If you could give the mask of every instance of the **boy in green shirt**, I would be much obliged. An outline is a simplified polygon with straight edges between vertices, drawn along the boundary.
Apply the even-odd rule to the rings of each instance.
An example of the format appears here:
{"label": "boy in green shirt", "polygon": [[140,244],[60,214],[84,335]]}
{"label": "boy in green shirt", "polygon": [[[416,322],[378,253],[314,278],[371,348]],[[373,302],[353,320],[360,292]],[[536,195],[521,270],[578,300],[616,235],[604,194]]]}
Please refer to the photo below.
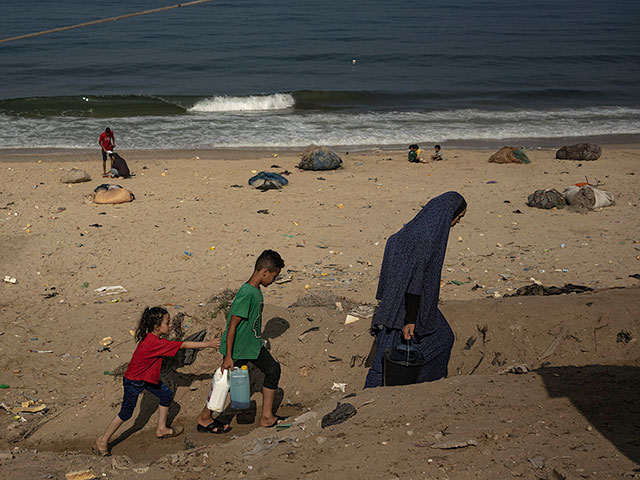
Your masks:
{"label": "boy in green shirt", "polygon": [[[248,281],[241,286],[232,303],[227,320],[226,329],[221,340],[220,351],[224,357],[221,367],[222,371],[251,362],[264,373],[262,413],[260,419],[260,427],[274,427],[279,419],[273,412],[274,399],[280,376],[280,365],[273,358],[268,350],[263,346],[261,337],[262,327],[263,296],[260,287],[267,287],[276,279],[285,264],[280,255],[272,250],[264,250],[256,261],[254,271]],[[228,426],[212,418],[211,412],[206,406],[197,418],[199,432],[224,433],[229,430]]]}

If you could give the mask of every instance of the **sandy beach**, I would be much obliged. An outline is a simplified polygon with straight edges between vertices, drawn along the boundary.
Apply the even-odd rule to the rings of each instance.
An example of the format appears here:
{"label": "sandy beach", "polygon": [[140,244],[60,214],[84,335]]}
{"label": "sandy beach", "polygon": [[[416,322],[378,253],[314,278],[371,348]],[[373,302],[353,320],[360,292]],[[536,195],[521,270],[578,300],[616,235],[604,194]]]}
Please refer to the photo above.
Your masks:
{"label": "sandy beach", "polygon": [[[18,282],[0,284],[0,383],[10,387],[0,390],[0,473],[5,478],[63,478],[66,472],[89,469],[102,478],[400,478],[615,478],[639,476],[640,372],[640,279],[640,239],[639,204],[640,145],[605,145],[597,161],[555,160],[555,148],[525,149],[531,165],[500,165],[486,162],[495,149],[444,149],[445,162],[409,164],[406,150],[340,151],[344,168],[332,171],[300,171],[297,150],[121,150],[135,176],[129,179],[104,180],[99,150],[0,150],[0,274]],[[196,432],[194,419],[206,398],[213,370],[221,363],[217,351],[200,351],[194,364],[171,373],[169,380],[176,391],[175,424],[186,427],[184,436],[160,442],[154,438],[153,402],[135,414],[137,428],[113,446],[111,459],[91,456],[91,444],[118,410],[122,393],[121,378],[111,374],[128,361],[136,345],[131,334],[145,306],[166,305],[173,317],[183,313],[186,335],[204,328],[211,334],[222,334],[225,318],[214,312],[224,289],[236,289],[250,276],[256,257],[267,247],[278,251],[287,263],[278,282],[263,291],[273,356],[283,364],[281,413],[290,417],[292,427],[278,432],[258,428],[256,419],[233,417],[231,434],[208,436]],[[463,221],[452,229],[442,274],[441,307],[457,336],[447,379],[427,384],[362,391],[366,370],[363,364],[371,345],[368,317],[344,326],[345,315],[358,306],[373,306],[385,240],[414,216],[429,199],[451,189],[460,192],[470,205]],[[564,187],[587,181],[615,194],[616,205],[585,214],[527,207],[527,196],[538,189]],[[594,289],[590,293],[541,297],[502,297],[536,281],[546,286],[583,285]],[[101,183],[117,183],[136,194],[133,203],[96,206],[88,196]],[[256,191],[246,181],[259,171],[284,172],[290,183],[281,190]],[[321,430],[318,421],[340,401],[350,401],[359,413],[344,423]],[[61,174],[73,167],[89,172],[91,182],[61,184]],[[9,411],[27,401],[46,405],[46,412],[15,414]],[[526,364],[532,371],[523,375],[499,374],[515,364]],[[121,285],[127,292],[101,297],[96,288]],[[442,448],[436,445],[456,440],[461,448]],[[114,339],[108,350],[99,343],[105,336]],[[333,384],[347,383],[344,392]],[[261,394],[253,395],[259,409]]]}

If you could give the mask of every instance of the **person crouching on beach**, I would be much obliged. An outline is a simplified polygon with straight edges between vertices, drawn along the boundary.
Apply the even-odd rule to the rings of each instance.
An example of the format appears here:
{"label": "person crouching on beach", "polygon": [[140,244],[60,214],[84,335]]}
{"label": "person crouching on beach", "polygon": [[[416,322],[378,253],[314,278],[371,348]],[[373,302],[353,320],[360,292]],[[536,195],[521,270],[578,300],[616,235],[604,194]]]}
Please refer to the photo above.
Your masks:
{"label": "person crouching on beach", "polygon": [[208,341],[201,342],[185,341],[171,341],[161,337],[165,336],[169,333],[171,326],[170,316],[166,309],[159,307],[147,307],[142,314],[135,336],[138,343],[128,367],[123,376],[124,393],[122,405],[119,413],[111,422],[101,436],[97,438],[93,450],[95,454],[103,456],[109,455],[109,440],[124,422],[131,418],[137,402],[138,396],[146,389],[159,398],[160,402],[158,409],[158,423],[156,433],[157,438],[162,439],[180,435],[185,430],[181,427],[170,428],[166,425],[169,407],[173,399],[173,391],[160,380],[162,357],[171,357],[176,355],[180,348],[198,349],[210,347],[214,348],[220,346],[220,338],[212,338]]}
{"label": "person crouching on beach", "polygon": [[[220,351],[224,357],[221,367],[222,371],[251,363],[257,367],[265,376],[262,390],[263,396],[262,411],[259,423],[263,427],[274,427],[283,417],[274,416],[273,408],[274,400],[281,372],[280,364],[275,360],[262,342],[262,324],[263,296],[260,287],[266,287],[273,283],[284,266],[284,261],[278,253],[272,250],[264,250],[256,261],[252,275],[240,288],[233,301],[228,315],[226,329],[222,337]],[[197,419],[197,430],[204,433],[225,433],[231,428],[218,420],[214,420],[211,411],[205,406]]]}

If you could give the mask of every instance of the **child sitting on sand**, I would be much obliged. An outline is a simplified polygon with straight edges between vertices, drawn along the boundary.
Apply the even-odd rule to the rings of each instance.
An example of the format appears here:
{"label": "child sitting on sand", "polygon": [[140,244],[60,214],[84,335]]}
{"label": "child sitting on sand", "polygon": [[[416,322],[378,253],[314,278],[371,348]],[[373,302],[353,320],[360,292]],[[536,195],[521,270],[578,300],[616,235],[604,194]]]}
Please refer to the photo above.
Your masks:
{"label": "child sitting on sand", "polygon": [[439,145],[435,145],[434,149],[435,151],[433,155],[431,155],[431,160],[434,161],[439,161],[444,160],[444,158],[440,150],[441,150],[441,146]]}
{"label": "child sitting on sand", "polygon": [[196,349],[220,346],[220,338],[213,338],[206,342],[178,341],[172,341],[160,337],[169,334],[171,326],[170,316],[166,309],[159,307],[147,308],[143,312],[135,336],[138,343],[128,367],[123,376],[124,393],[122,405],[119,413],[111,422],[102,435],[96,439],[96,444],[93,450],[95,454],[103,456],[109,455],[108,442],[112,436],[124,422],[131,418],[137,402],[138,397],[145,389],[149,391],[160,399],[160,404],[158,408],[158,424],[156,432],[157,438],[161,439],[173,437],[181,434],[185,430],[181,427],[168,428],[166,424],[169,406],[173,398],[173,393],[160,379],[162,357],[175,356],[179,349],[184,348]]}
{"label": "child sitting on sand", "polygon": [[[226,329],[222,337],[220,351],[224,356],[220,370],[230,369],[244,365],[251,361],[264,375],[262,413],[260,419],[260,427],[274,427],[281,418],[273,414],[273,405],[281,371],[279,363],[275,361],[261,340],[262,326],[263,297],[260,287],[266,287],[272,284],[284,266],[284,262],[279,254],[272,250],[264,250],[256,261],[254,271],[246,283],[241,286],[233,301],[228,316]],[[197,430],[204,433],[226,433],[230,428],[221,422],[213,419],[211,411],[205,406],[197,419]]]}
{"label": "child sitting on sand", "polygon": [[410,163],[423,163],[421,156],[420,158],[421,150],[417,144],[413,144],[409,146],[409,148],[408,159]]}

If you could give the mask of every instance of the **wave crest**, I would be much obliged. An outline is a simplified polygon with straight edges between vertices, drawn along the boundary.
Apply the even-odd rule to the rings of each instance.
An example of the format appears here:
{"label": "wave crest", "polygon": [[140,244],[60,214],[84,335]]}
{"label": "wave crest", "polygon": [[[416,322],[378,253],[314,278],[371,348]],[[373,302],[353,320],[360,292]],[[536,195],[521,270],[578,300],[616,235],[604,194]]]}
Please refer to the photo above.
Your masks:
{"label": "wave crest", "polygon": [[281,110],[292,108],[295,104],[295,100],[291,94],[283,93],[276,93],[276,94],[260,96],[246,96],[242,97],[232,96],[217,96],[198,101],[187,111],[194,112],[227,112],[258,111]]}

